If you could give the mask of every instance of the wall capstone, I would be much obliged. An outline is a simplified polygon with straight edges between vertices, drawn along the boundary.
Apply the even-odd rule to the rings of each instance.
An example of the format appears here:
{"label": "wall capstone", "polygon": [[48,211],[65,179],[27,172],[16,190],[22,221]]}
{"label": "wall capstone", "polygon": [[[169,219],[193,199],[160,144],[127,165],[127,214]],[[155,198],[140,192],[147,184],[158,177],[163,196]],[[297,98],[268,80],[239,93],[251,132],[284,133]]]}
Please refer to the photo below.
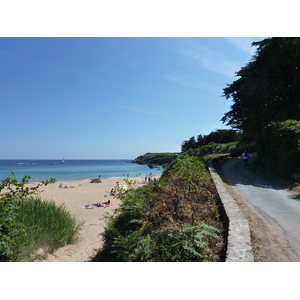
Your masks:
{"label": "wall capstone", "polygon": [[208,167],[211,174],[216,187],[220,198],[229,221],[228,236],[226,258],[225,262],[254,262],[253,252],[251,243],[250,230],[248,221],[240,209],[236,202],[229,193],[224,182],[222,180],[215,169],[213,165],[213,158],[208,163]]}

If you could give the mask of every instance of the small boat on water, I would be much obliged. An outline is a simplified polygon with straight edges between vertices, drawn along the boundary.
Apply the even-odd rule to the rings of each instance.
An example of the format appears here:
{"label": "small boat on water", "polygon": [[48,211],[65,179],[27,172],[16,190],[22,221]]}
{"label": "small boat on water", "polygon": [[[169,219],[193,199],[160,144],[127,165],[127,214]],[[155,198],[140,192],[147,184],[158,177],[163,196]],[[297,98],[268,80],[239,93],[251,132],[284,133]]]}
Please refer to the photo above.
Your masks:
{"label": "small boat on water", "polygon": [[49,163],[49,165],[55,165],[55,163]]}
{"label": "small boat on water", "polygon": [[63,157],[63,161],[62,159],[61,164],[65,164],[66,163]]}

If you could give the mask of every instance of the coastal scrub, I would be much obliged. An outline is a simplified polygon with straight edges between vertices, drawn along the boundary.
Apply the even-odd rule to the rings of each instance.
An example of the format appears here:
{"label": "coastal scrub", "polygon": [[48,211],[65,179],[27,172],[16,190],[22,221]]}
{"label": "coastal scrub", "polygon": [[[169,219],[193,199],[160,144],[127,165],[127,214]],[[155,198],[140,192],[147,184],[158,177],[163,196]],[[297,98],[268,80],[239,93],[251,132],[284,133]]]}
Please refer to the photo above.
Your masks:
{"label": "coastal scrub", "polygon": [[151,183],[135,190],[128,190],[120,196],[122,203],[114,216],[110,217],[105,232],[103,233],[104,245],[101,251],[91,261],[140,261],[151,262],[176,261],[180,262],[199,261],[221,261],[225,244],[224,231],[222,219],[219,209],[218,195],[207,169],[204,161],[190,155],[182,155],[170,163],[158,182]]}

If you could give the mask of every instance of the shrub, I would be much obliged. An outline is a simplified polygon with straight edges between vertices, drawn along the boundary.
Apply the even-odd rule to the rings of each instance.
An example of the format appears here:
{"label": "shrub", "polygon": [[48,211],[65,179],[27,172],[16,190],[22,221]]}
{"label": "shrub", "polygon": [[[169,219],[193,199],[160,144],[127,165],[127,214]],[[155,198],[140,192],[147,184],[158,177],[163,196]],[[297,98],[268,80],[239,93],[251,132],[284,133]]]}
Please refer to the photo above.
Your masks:
{"label": "shrub", "polygon": [[[25,185],[31,177],[25,175],[19,183],[12,172],[12,176],[8,177],[1,182],[0,186],[0,256],[0,261],[15,261],[17,256],[15,249],[24,242],[27,229],[25,225],[21,223],[16,220],[16,211],[17,207],[15,204],[14,200],[19,199],[23,199],[29,195],[35,194],[39,187],[55,181],[53,178],[51,181],[46,181],[43,183],[30,188],[25,186]],[[1,193],[4,189],[5,193]]]}
{"label": "shrub", "polygon": [[235,150],[235,149],[239,143],[240,142],[236,142],[224,143],[223,144],[211,142],[209,144],[202,146],[198,148],[187,151],[186,154],[188,154],[192,156],[196,156],[200,158],[201,158],[208,155],[214,154],[218,154],[227,153]]}
{"label": "shrub", "polygon": [[16,248],[25,240],[26,230],[27,228],[22,224],[16,221],[16,216],[15,207],[10,200],[9,197],[3,196],[0,199],[0,262],[7,262],[16,260],[16,252],[13,250]]}
{"label": "shrub", "polygon": [[279,122],[271,125],[265,128],[262,133],[256,144],[257,152],[257,164],[265,166],[269,170],[277,174],[286,178],[291,177],[293,174],[300,173],[300,121],[290,120]]}
{"label": "shrub", "polygon": [[46,185],[56,180],[45,181],[33,187],[29,187],[25,185],[31,177],[29,176],[24,176],[21,182],[17,182],[13,172],[11,177],[4,179],[0,185],[0,192],[5,191],[0,197],[0,261],[4,262],[11,261],[22,261],[32,259],[31,254],[35,252],[38,247],[42,246],[46,247],[48,251],[52,251],[70,242],[75,238],[80,226],[65,210],[64,207],[57,207],[51,202],[44,202],[39,199],[32,197],[42,185]]}
{"label": "shrub", "polygon": [[219,261],[224,244],[223,235],[223,225],[218,210],[218,196],[210,176],[207,172],[205,162],[200,160],[196,157],[181,155],[168,166],[158,183],[152,183],[136,190],[132,190],[121,196],[122,204],[113,217],[109,218],[108,225],[103,233],[104,243],[103,249],[91,260],[95,261]]}
{"label": "shrub", "polygon": [[181,155],[179,156],[173,161],[169,164],[167,168],[162,174],[160,181],[161,184],[164,184],[171,180],[175,176],[180,176],[187,179],[190,178],[195,178],[199,177],[204,178],[210,178],[210,176],[206,170],[206,163],[203,159],[199,159],[198,157],[185,154],[186,155]]}
{"label": "shrub", "polygon": [[210,261],[218,261],[219,257],[213,252],[216,242],[219,238],[219,230],[202,222],[197,225],[193,225],[186,223],[182,223],[180,226],[166,230],[161,230],[161,229],[154,231],[154,236],[157,246],[154,253],[156,256],[153,261],[185,262]]}

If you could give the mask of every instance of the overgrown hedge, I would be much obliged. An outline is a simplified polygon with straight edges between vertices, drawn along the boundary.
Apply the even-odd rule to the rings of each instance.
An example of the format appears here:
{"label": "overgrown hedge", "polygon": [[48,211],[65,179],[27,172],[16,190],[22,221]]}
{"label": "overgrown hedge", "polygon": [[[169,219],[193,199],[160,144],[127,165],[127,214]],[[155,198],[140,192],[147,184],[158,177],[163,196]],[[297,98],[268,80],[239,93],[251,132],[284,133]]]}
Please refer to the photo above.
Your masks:
{"label": "overgrown hedge", "polygon": [[159,182],[149,184],[135,190],[128,191],[121,197],[122,203],[115,215],[111,217],[103,235],[104,245],[101,251],[91,261],[139,261],[150,262],[179,261],[183,262],[194,261],[221,261],[224,248],[224,231],[218,205],[218,194],[207,170],[205,162],[195,157],[187,155],[181,155],[169,165],[163,173]]}
{"label": "overgrown hedge", "polygon": [[292,178],[296,174],[300,173],[300,121],[290,120],[279,122],[271,125],[265,128],[256,143],[257,155],[257,163],[268,170],[286,178]]}
{"label": "overgrown hedge", "polygon": [[186,154],[188,154],[192,156],[203,157],[207,155],[214,154],[216,154],[227,153],[235,150],[238,144],[238,142],[233,142],[222,144],[212,142],[207,145],[202,146],[198,148],[187,151]]}

